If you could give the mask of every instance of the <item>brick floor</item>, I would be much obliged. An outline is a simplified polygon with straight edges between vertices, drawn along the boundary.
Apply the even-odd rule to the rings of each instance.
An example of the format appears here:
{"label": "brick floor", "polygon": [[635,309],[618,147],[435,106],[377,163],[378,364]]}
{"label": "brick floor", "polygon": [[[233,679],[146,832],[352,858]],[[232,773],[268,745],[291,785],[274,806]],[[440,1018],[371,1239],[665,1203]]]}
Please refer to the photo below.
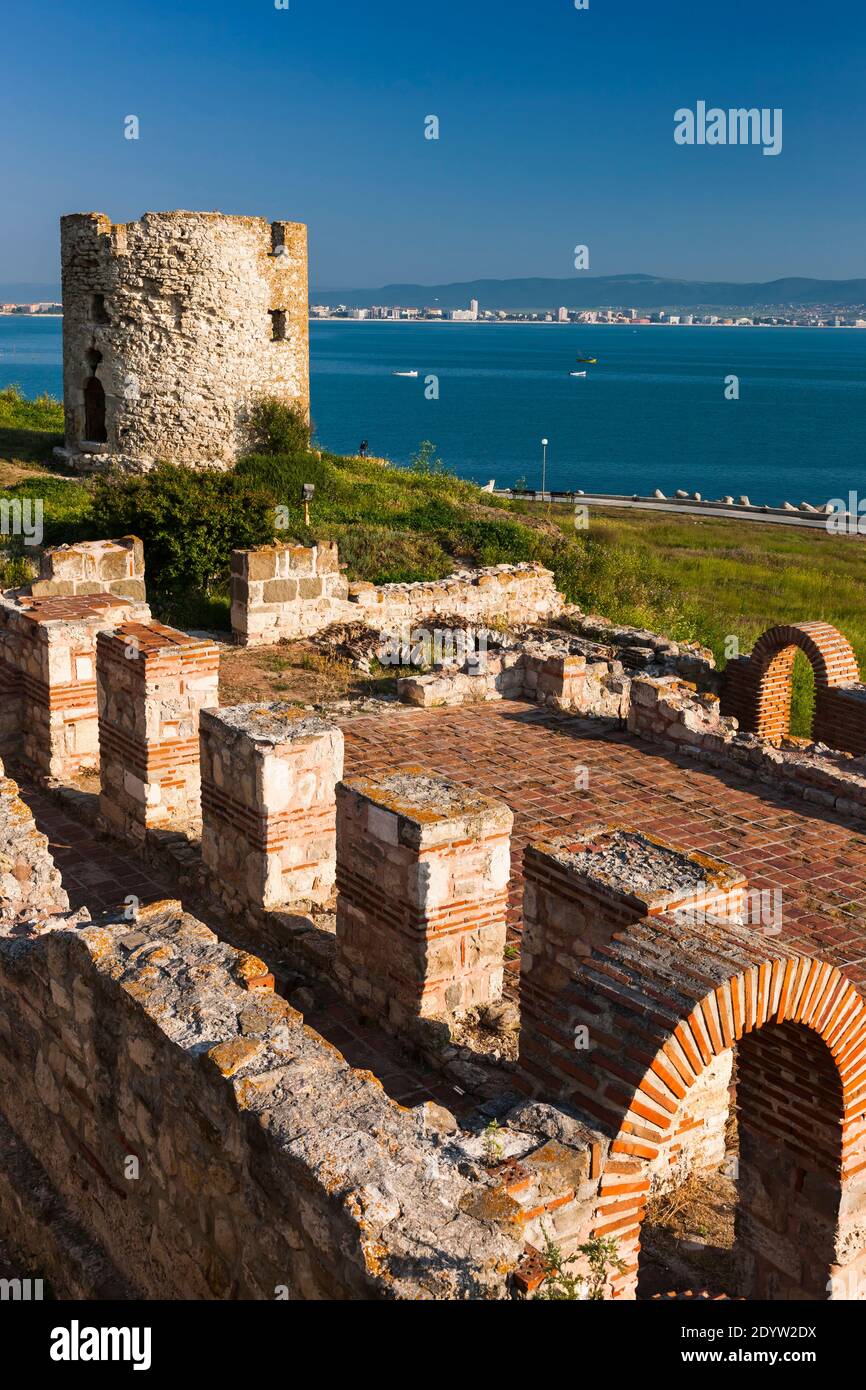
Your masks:
{"label": "brick floor", "polygon": [[[386,721],[371,716],[345,723],[347,775],[378,772],[416,763],[478,789],[502,797],[515,811],[510,917],[510,938],[517,946],[521,921],[522,849],[528,840],[577,829],[599,820],[621,821],[694,850],[724,858],[746,872],[753,889],[782,889],[783,941],[838,965],[858,984],[866,984],[866,833],[833,815],[767,787],[667,754],[622,732],[588,737],[585,721],[547,713],[523,702],[495,702],[482,707],[396,712]],[[587,790],[577,790],[579,770],[587,769]],[[515,978],[520,964],[514,958],[507,967]]]}

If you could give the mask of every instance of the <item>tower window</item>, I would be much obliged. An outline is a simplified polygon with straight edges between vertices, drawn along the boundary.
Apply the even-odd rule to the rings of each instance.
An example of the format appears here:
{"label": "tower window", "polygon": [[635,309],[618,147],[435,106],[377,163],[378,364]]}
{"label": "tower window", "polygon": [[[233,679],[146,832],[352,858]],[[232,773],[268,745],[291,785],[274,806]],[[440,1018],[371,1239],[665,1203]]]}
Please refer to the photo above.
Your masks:
{"label": "tower window", "polygon": [[91,311],[93,321],[102,324],[108,324],[110,321],[106,306],[105,295],[101,294],[93,294],[92,299]]}
{"label": "tower window", "polygon": [[287,315],[285,310],[270,310],[269,314],[272,326],[272,332],[271,336],[273,341],[285,341],[287,334]]}

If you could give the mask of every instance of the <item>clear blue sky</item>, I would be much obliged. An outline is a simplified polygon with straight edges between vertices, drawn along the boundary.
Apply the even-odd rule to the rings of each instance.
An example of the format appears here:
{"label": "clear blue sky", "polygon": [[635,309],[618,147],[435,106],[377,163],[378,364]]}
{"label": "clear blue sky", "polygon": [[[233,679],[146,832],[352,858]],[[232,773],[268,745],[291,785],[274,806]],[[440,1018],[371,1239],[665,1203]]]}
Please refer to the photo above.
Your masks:
{"label": "clear blue sky", "polygon": [[[572,275],[574,244],[589,244],[592,273],[644,272],[694,278],[767,279],[789,274],[842,277],[866,275],[866,6],[862,0],[594,0],[578,12],[572,0],[291,0],[287,12],[267,0],[27,0],[6,9],[0,111],[4,135],[0,196],[0,282],[58,279],[57,218],[66,211],[98,210],[125,221],[148,209],[190,208],[291,218],[310,225],[314,286],[365,287],[400,280],[435,282],[476,276]],[[703,99],[711,105],[783,108],[784,149],[775,159],[754,148],[682,148],[673,143],[674,111]],[[140,141],[123,139],[123,119],[133,113],[141,119]],[[440,141],[423,139],[424,117],[440,117]]]}

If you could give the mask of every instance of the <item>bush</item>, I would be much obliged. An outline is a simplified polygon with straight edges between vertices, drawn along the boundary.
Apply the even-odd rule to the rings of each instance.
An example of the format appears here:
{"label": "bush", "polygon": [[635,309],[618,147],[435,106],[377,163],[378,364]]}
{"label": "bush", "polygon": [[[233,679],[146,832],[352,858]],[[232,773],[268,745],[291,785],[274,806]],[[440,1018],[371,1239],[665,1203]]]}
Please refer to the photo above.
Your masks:
{"label": "bush", "polygon": [[310,448],[313,426],[302,410],[268,396],[255,404],[250,412],[249,427],[254,448],[257,452],[294,456],[307,452]]}
{"label": "bush", "polygon": [[146,475],[117,480],[100,479],[95,486],[89,523],[92,535],[100,537],[134,534],[144,540],[149,590],[162,599],[176,599],[192,591],[211,598],[228,585],[231,550],[272,542],[275,534],[274,498],[268,491],[236,473],[203,472],[164,463]]}

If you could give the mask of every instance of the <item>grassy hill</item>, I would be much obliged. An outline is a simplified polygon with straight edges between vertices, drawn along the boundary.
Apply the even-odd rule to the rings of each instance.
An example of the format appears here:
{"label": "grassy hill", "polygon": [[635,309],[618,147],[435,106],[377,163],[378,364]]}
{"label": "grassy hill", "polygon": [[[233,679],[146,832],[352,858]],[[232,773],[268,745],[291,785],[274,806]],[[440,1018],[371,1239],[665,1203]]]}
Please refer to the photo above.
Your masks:
{"label": "grassy hill", "polygon": [[[723,665],[727,639],[737,637],[742,652],[772,623],[820,619],[836,624],[849,638],[866,670],[866,549],[860,540],[715,518],[592,512],[589,531],[576,531],[570,508],[495,499],[450,474],[437,459],[432,445],[421,445],[412,468],[398,470],[379,460],[347,458],[316,450],[251,455],[230,474],[205,474],[164,466],[148,475],[111,484],[68,479],[49,469],[50,452],[62,429],[62,408],[47,398],[29,402],[10,389],[0,392],[0,499],[29,496],[43,499],[47,543],[135,532],[146,541],[149,591],[156,616],[190,626],[228,627],[228,560],[232,546],[261,543],[276,536],[337,541],[350,578],[381,582],[442,578],[458,564],[480,565],[535,560],[551,566],[565,595],[588,611],[710,646]],[[799,659],[795,675],[794,729],[806,733],[811,715],[811,672]],[[27,548],[10,536],[0,571],[0,583],[20,583],[28,565]],[[305,528],[299,497],[304,482],[316,485],[310,528]],[[275,530],[275,508],[285,508],[286,529]]]}

